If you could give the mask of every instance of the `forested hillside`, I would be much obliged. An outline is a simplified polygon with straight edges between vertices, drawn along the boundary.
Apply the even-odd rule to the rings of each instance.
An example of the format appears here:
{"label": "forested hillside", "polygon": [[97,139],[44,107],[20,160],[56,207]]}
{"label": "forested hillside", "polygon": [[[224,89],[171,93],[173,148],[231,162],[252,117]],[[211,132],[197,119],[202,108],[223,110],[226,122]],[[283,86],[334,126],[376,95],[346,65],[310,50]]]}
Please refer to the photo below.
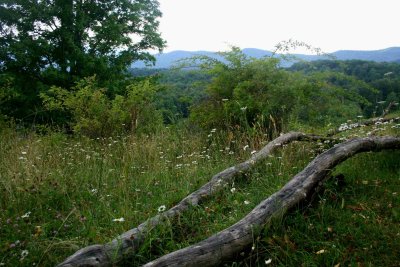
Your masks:
{"label": "forested hillside", "polygon": [[[338,60],[361,60],[379,62],[398,62],[400,57],[400,47],[391,47],[386,49],[371,51],[343,50],[338,51],[328,54],[323,55],[295,54],[297,61],[313,61],[334,58]],[[170,68],[177,64],[182,59],[198,55],[203,55],[218,58],[218,53],[208,51],[171,51],[173,52],[162,53],[154,55],[157,60],[154,66],[141,61],[135,62],[131,67],[138,68],[142,68],[146,67],[151,68]],[[243,51],[246,55],[251,57],[260,58],[267,56],[270,56],[275,53],[271,51],[253,48],[244,48]],[[290,66],[295,62],[285,60],[280,64],[287,67]],[[277,53],[278,56],[285,55]]]}

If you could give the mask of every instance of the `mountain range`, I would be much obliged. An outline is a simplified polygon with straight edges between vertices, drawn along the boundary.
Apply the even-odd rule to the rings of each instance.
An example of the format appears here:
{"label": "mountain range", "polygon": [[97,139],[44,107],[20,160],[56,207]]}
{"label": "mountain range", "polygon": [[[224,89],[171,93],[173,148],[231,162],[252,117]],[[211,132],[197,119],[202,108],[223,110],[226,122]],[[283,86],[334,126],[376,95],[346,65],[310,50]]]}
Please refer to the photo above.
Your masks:
{"label": "mountain range", "polygon": [[[381,62],[395,62],[400,63],[400,47],[391,47],[386,49],[365,51],[359,50],[340,50],[332,53],[328,56],[324,55],[315,55],[293,54],[297,61],[312,61],[324,59],[349,60],[361,60]],[[165,53],[155,54],[156,62],[154,66],[150,66],[150,68],[170,68],[179,60],[197,55],[202,55],[209,56],[214,58],[221,59],[215,52],[207,51],[189,51],[178,50]],[[265,56],[269,56],[273,53],[271,51],[254,48],[246,48],[242,50],[246,55],[256,58],[260,58]],[[132,64],[132,68],[145,68],[146,66],[144,62],[139,61]],[[284,60],[282,64],[284,66],[289,66],[295,62]]]}

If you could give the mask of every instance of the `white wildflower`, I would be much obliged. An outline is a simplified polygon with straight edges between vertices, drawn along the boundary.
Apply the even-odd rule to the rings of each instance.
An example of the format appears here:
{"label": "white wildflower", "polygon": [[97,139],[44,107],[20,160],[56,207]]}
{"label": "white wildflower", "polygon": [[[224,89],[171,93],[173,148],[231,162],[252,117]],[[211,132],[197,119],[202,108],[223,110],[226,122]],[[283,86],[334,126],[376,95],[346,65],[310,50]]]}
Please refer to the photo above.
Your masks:
{"label": "white wildflower", "polygon": [[255,150],[251,151],[251,155],[255,154],[255,153],[258,151]]}
{"label": "white wildflower", "polygon": [[272,260],[273,259],[267,259],[269,260],[265,260],[265,264],[267,265],[271,264]]}
{"label": "white wildflower", "polygon": [[245,145],[243,148],[243,150],[247,150],[249,147],[249,145]]}
{"label": "white wildflower", "polygon": [[23,250],[21,253],[21,258],[23,259],[28,256],[29,252],[28,250]]}
{"label": "white wildflower", "polygon": [[239,108],[242,110],[240,111],[246,111],[247,107],[247,106]]}
{"label": "white wildflower", "polygon": [[29,210],[28,212],[21,216],[21,218],[29,218],[31,213]]}
{"label": "white wildflower", "polygon": [[230,189],[231,193],[234,193],[236,190],[236,188],[234,187]]}
{"label": "white wildflower", "polygon": [[166,210],[166,206],[164,205],[160,205],[162,206],[158,207],[158,212],[162,212]]}
{"label": "white wildflower", "polygon": [[124,222],[125,220],[122,216],[121,218],[117,218],[112,220],[114,222]]}
{"label": "white wildflower", "polygon": [[28,153],[24,151],[21,152],[22,155],[26,155]]}
{"label": "white wildflower", "polygon": [[244,202],[245,205],[249,205],[250,203],[250,201],[246,200]]}

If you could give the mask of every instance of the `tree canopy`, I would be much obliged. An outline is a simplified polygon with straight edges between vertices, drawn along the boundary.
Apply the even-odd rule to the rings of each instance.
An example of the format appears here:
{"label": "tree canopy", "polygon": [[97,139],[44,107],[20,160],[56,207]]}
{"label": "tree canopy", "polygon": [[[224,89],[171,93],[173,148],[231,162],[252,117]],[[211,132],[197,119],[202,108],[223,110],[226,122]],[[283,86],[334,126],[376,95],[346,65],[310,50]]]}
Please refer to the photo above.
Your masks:
{"label": "tree canopy", "polygon": [[135,60],[153,60],[152,56],[148,53],[147,49],[163,49],[164,43],[158,31],[159,21],[156,19],[162,15],[158,9],[158,1],[152,0],[141,0],[131,1],[127,0],[111,1],[99,0],[95,1],[73,0],[37,0],[33,1],[18,0],[14,1],[4,1],[1,6],[0,13],[2,19],[0,23],[1,31],[0,37],[1,45],[0,57],[2,70],[13,72],[22,72],[41,79],[50,78],[50,73],[55,71],[64,76],[65,82],[69,83],[74,76],[83,77],[97,74],[105,79],[120,73]]}
{"label": "tree canopy", "polygon": [[[136,60],[144,60],[150,62],[154,59],[148,50],[162,50],[165,44],[158,30],[159,23],[158,19],[161,15],[158,0],[18,0],[4,0],[0,5],[0,73],[9,77],[0,79],[12,83],[12,87],[17,90],[16,95],[19,102],[13,105],[22,104],[26,106],[33,106],[37,100],[38,92],[53,85],[60,86],[68,89],[74,86],[75,82],[85,77],[96,75],[102,82],[110,84],[116,81],[122,81],[127,67]],[[27,104],[28,99],[32,102]]]}

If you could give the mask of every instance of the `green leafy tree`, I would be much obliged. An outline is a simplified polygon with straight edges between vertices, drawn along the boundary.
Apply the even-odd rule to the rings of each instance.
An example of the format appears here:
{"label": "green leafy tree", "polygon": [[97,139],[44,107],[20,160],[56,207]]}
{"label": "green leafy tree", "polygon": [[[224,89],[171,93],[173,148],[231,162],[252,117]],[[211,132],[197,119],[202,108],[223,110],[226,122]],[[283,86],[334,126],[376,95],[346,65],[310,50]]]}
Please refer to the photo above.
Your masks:
{"label": "green leafy tree", "polygon": [[[19,78],[14,88],[17,94],[24,96],[19,99],[21,104],[31,108],[38,103],[38,92],[46,90],[53,85],[69,89],[80,79],[97,74],[100,83],[110,88],[118,81],[123,81],[126,68],[133,62],[137,60],[151,61],[155,59],[147,52],[151,49],[161,50],[165,44],[158,31],[160,13],[158,0],[98,0],[94,1],[72,0],[5,0],[0,3],[0,72]],[[26,98],[32,99],[28,104]]]}
{"label": "green leafy tree", "polygon": [[369,84],[352,76],[337,72],[328,71],[320,72],[313,72],[309,76],[303,73],[289,71],[280,67],[280,61],[275,58],[268,57],[257,59],[245,56],[239,48],[233,47],[231,51],[220,53],[221,59],[200,56],[192,59],[190,63],[197,62],[199,66],[211,75],[211,81],[206,88],[207,98],[192,108],[191,120],[206,128],[220,127],[227,129],[240,129],[245,130],[266,129],[269,134],[278,133],[293,126],[321,126],[331,123],[337,123],[360,116],[363,110],[371,106],[371,102],[364,95],[376,95],[377,91]]}
{"label": "green leafy tree", "polygon": [[246,56],[238,47],[232,47],[231,51],[219,53],[222,59],[218,59],[207,57],[197,57],[192,60],[200,62],[200,67],[204,69],[212,78],[206,89],[207,97],[204,101],[192,108],[192,112],[191,116],[192,120],[207,128],[214,127],[249,129],[258,126],[272,130],[281,131],[288,118],[291,110],[295,106],[296,96],[294,84],[288,72],[279,67],[279,60],[274,58],[265,58],[257,59]]}

